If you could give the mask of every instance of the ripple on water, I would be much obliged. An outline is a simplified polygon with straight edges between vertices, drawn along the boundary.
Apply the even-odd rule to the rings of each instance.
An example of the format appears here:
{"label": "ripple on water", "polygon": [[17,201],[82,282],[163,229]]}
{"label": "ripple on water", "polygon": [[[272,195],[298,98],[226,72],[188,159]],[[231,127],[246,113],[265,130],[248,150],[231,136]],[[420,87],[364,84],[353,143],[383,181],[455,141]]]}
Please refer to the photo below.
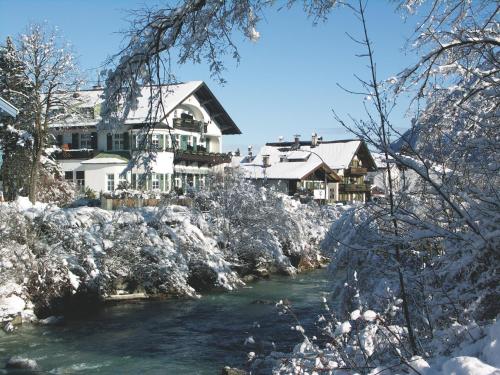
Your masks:
{"label": "ripple on water", "polygon": [[[0,337],[0,363],[14,354],[36,359],[43,370],[53,374],[77,373],[82,374],[137,374],[217,374],[224,365],[241,366],[245,363],[248,352],[268,353],[272,350],[289,351],[301,338],[300,334],[290,330],[291,320],[286,316],[278,316],[274,303],[285,298],[291,301],[294,311],[307,329],[313,327],[315,317],[321,310],[321,299],[328,290],[327,271],[319,270],[293,278],[277,276],[269,280],[252,283],[251,287],[225,293],[211,293],[198,300],[177,300],[146,302],[109,306],[84,319],[74,320],[69,319],[59,326],[42,326],[22,327],[17,334]],[[253,336],[254,342],[244,342],[249,336]]]}

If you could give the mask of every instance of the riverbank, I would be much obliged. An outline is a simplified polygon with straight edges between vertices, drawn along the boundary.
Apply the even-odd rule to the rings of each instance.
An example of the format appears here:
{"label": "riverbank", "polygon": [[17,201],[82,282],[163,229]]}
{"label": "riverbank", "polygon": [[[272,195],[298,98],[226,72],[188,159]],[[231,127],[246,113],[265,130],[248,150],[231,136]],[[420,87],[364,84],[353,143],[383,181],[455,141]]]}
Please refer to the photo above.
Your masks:
{"label": "riverbank", "polygon": [[79,311],[100,304],[111,296],[137,296],[163,298],[195,297],[212,290],[233,290],[252,280],[275,274],[293,275],[301,271],[321,266],[326,261],[319,251],[319,245],[334,215],[322,212],[319,206],[302,204],[287,197],[261,189],[250,194],[246,189],[244,198],[235,195],[229,208],[218,203],[217,198],[202,201],[212,208],[201,213],[200,203],[193,208],[170,205],[153,208],[120,210],[112,212],[93,207],[62,208],[44,204],[32,205],[25,200],[0,205],[0,223],[3,234],[0,243],[0,319],[9,332],[22,322],[31,322],[48,316],[65,314],[70,309]]}

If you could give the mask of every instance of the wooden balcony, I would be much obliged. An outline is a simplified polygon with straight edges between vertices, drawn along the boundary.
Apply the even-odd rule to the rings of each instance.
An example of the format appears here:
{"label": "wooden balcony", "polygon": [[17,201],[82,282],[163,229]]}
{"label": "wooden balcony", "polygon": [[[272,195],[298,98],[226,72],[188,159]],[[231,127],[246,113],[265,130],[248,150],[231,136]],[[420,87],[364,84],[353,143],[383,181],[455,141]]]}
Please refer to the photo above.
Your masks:
{"label": "wooden balcony", "polygon": [[173,127],[176,129],[192,132],[205,133],[207,132],[207,124],[193,119],[187,118],[174,118],[173,121]]}
{"label": "wooden balcony", "polygon": [[362,193],[369,192],[370,190],[370,184],[366,183],[362,184],[339,184],[339,192],[342,193]]}
{"label": "wooden balcony", "polygon": [[72,150],[68,149],[68,150],[63,149],[63,150],[55,152],[53,155],[54,155],[56,160],[82,159],[90,159],[96,156],[99,152],[98,150],[86,149],[76,149]]}
{"label": "wooden balcony", "polygon": [[174,158],[174,163],[179,162],[192,162],[205,163],[211,165],[216,165],[226,163],[230,163],[231,159],[230,155],[222,153],[210,153],[203,151],[192,151],[176,150]]}
{"label": "wooden balcony", "polygon": [[368,170],[367,168],[359,167],[351,167],[346,170],[346,174],[355,176],[356,175],[363,175],[367,174]]}

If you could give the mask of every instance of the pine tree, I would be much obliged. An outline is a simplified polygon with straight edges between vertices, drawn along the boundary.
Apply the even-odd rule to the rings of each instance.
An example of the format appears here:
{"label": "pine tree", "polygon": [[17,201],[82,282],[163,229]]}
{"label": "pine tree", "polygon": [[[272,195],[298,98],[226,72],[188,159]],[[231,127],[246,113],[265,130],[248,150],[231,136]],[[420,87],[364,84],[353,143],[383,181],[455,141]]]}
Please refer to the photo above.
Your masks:
{"label": "pine tree", "polygon": [[0,129],[0,147],[3,153],[1,170],[4,197],[8,200],[14,200],[18,194],[23,193],[27,194],[29,187],[29,166],[31,162],[31,148],[29,129],[31,121],[31,98],[33,87],[24,75],[24,66],[19,57],[18,52],[11,38],[7,37],[5,45],[0,48],[0,95],[21,110],[15,119],[9,118],[2,120],[3,125]]}

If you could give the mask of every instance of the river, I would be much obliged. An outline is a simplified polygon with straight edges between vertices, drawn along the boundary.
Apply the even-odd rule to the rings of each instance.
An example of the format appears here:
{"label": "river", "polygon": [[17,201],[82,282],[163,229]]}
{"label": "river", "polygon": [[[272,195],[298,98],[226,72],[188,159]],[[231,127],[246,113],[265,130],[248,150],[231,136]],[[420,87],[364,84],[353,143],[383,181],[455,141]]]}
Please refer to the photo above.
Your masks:
{"label": "river", "polygon": [[[321,312],[321,298],[327,294],[330,288],[326,270],[317,270],[291,277],[274,276],[269,280],[258,281],[236,291],[210,293],[197,300],[148,301],[107,306],[89,316],[66,320],[63,324],[55,326],[23,326],[14,334],[0,334],[0,369],[10,356],[18,355],[36,359],[43,373],[58,374],[219,374],[224,365],[244,368],[248,352],[253,351],[261,355],[273,350],[290,351],[296,343],[301,341],[298,333],[290,329],[292,322],[291,317],[279,315],[275,306],[276,301],[286,298],[292,303],[293,309],[306,329],[312,330],[316,316]],[[251,335],[256,343],[244,343]]]}

